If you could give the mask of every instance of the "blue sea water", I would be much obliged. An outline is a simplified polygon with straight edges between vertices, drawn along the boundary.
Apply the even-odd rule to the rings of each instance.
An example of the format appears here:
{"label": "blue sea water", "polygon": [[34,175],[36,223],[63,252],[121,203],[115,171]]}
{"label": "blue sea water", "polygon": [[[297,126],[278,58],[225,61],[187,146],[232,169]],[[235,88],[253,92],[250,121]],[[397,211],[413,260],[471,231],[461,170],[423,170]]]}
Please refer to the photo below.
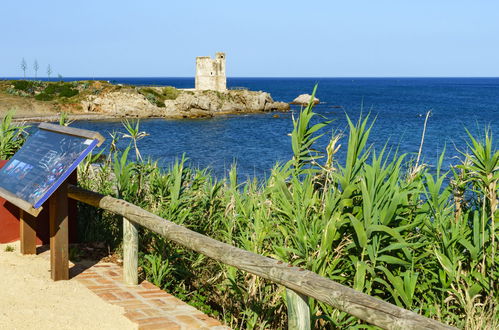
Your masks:
{"label": "blue sea water", "polygon": [[[228,88],[240,87],[270,92],[274,100],[289,102],[301,93],[311,93],[314,85],[318,84],[317,96],[321,102],[314,110],[334,122],[324,131],[325,135],[317,144],[318,149],[324,150],[333,131],[347,133],[346,114],[356,121],[360,116],[369,114],[375,121],[369,141],[376,150],[381,150],[386,143],[389,148],[414,156],[418,152],[426,112],[430,109],[432,114],[429,119],[423,149],[423,160],[434,167],[440,154],[446,149],[445,165],[456,164],[461,156],[458,150],[465,151],[467,138],[465,127],[477,136],[483,135],[484,127],[489,127],[496,138],[499,131],[499,78],[228,78]],[[286,162],[292,155],[289,133],[292,129],[292,114],[300,110],[296,106],[292,112],[280,113],[278,118],[274,118],[274,113],[231,115],[206,119],[186,119],[178,120],[150,119],[141,121],[141,129],[151,134],[138,143],[143,156],[154,158],[165,166],[185,153],[191,165],[203,168],[209,166],[217,177],[223,176],[235,161],[242,177],[252,176],[265,177],[276,162]],[[169,85],[181,88],[190,88],[194,86],[194,78],[100,78],[116,83],[165,86]],[[119,121],[78,121],[73,126],[100,131],[107,138],[112,131],[124,131]],[[342,146],[338,155],[340,161],[344,158],[347,141],[346,135],[341,142]]]}

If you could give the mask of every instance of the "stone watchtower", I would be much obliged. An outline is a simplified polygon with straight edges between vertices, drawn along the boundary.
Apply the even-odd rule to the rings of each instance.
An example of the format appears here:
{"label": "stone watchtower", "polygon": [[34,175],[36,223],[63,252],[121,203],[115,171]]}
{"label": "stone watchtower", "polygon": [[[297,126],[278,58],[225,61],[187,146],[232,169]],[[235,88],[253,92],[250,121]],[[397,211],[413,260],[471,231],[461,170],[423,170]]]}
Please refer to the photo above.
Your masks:
{"label": "stone watchtower", "polygon": [[226,90],[225,53],[221,52],[217,52],[214,59],[208,56],[198,57],[196,59],[196,65],[195,88],[197,90],[207,90],[224,91]]}

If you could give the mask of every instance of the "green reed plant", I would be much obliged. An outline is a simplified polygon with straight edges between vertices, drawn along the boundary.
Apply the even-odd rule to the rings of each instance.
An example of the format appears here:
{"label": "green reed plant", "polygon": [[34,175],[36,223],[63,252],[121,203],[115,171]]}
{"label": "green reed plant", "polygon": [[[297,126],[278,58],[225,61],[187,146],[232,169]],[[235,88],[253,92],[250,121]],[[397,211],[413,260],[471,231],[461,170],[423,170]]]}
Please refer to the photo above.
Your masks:
{"label": "green reed plant", "polygon": [[28,135],[26,130],[29,126],[23,123],[17,124],[13,122],[14,110],[9,110],[3,118],[0,124],[0,159],[8,159],[13,156],[18,149],[23,145]]}
{"label": "green reed plant", "polygon": [[[497,155],[490,133],[483,142],[470,136],[469,150],[460,166],[449,169],[443,169],[445,151],[441,154],[435,168],[420,163],[414,170],[414,160],[385,148],[377,150],[369,144],[369,136],[375,122],[367,116],[354,121],[349,118],[347,135],[333,134],[324,154],[313,146],[327,127],[308,106],[294,119],[292,135],[293,157],[288,163],[274,167],[267,181],[248,180],[239,183],[236,167],[232,167],[227,178],[220,180],[213,178],[209,171],[190,168],[184,156],[164,171],[151,161],[130,162],[128,155],[134,143],[124,150],[112,149],[111,161],[101,166],[81,166],[81,184],[89,188],[118,196],[143,207],[163,217],[224,242],[310,270],[355,289],[410,310],[461,328],[492,328],[497,325],[498,278],[495,239],[497,228],[493,221],[497,207]],[[206,312],[217,315],[233,328],[286,328],[286,302],[283,288],[229,266],[222,265],[167,241],[156,234],[140,230],[141,260],[146,276],[166,289]],[[369,327],[353,317],[310,299],[312,321],[316,328],[365,328]],[[115,235],[107,240],[119,239],[119,231],[110,215],[92,210],[91,217],[101,217],[100,222],[92,219],[86,229],[89,236]],[[334,156],[343,145],[347,148],[345,161],[341,162]]]}

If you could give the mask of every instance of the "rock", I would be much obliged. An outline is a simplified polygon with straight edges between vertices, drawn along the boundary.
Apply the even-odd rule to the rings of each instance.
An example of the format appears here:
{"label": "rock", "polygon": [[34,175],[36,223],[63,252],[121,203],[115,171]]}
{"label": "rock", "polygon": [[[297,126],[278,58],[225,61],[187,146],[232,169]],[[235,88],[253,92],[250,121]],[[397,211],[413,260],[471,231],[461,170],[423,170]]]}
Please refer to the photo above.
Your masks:
{"label": "rock", "polygon": [[119,91],[115,91],[104,94],[88,96],[85,100],[81,101],[81,106],[85,112],[99,112],[111,114],[119,116],[138,117],[177,117],[188,118],[209,117],[220,114],[235,113],[243,113],[269,111],[285,111],[290,109],[289,104],[282,102],[274,102],[269,93],[244,90],[229,90],[222,92],[206,90],[205,91],[189,90],[179,90],[178,96],[174,99],[168,99],[164,101],[164,107],[160,107],[152,103],[143,95],[132,89],[122,89]]}
{"label": "rock", "polygon": [[139,117],[160,116],[162,111],[156,106],[152,104],[142,95],[131,90],[125,90],[121,91],[112,92],[97,96],[93,95],[90,96],[85,100],[81,102],[82,107],[85,112],[98,112],[116,115],[118,116],[135,117]]}
{"label": "rock", "polygon": [[[311,100],[311,98],[312,96],[308,94],[301,94],[290,103],[293,104],[299,104],[297,105],[307,106]],[[319,102],[320,102],[318,98],[314,97],[313,102],[314,105],[319,104]]]}
{"label": "rock", "polygon": [[283,102],[274,102],[273,105],[275,111],[287,111],[291,108],[290,107],[289,103]]}
{"label": "rock", "polygon": [[184,91],[174,100],[165,100],[165,115],[178,115],[182,117],[202,117],[211,116],[219,114],[256,112],[267,111],[282,111],[289,110],[289,104],[281,102],[274,102],[269,93],[243,90],[229,90],[224,92],[212,91]]}

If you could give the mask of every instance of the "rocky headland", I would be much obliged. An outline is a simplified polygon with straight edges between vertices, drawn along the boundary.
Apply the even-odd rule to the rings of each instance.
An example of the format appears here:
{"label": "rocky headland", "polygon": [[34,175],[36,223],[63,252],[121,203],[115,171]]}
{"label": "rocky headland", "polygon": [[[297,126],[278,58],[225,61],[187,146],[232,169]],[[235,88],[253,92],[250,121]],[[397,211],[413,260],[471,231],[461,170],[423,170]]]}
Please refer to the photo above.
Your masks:
{"label": "rocky headland", "polygon": [[134,89],[126,89],[107,93],[103,95],[90,95],[81,102],[83,111],[89,113],[95,112],[119,116],[134,117],[180,117],[184,118],[207,117],[223,114],[246,113],[268,111],[284,111],[289,110],[289,104],[281,102],[275,102],[269,93],[244,90],[228,90],[224,92],[187,90],[176,90],[173,96],[171,86],[167,91],[161,87],[149,87],[138,92]]}
{"label": "rocky headland", "polygon": [[171,87],[147,87],[123,85],[100,81],[54,82],[28,81],[23,80],[13,81],[0,81],[0,112],[3,113],[14,108],[18,117],[25,118],[32,118],[53,116],[62,111],[79,117],[90,118],[110,118],[131,117],[144,118],[148,117],[185,118],[210,117],[223,114],[232,114],[277,111],[287,111],[290,107],[288,103],[274,101],[269,93],[260,91],[239,90],[215,91],[184,90]]}

